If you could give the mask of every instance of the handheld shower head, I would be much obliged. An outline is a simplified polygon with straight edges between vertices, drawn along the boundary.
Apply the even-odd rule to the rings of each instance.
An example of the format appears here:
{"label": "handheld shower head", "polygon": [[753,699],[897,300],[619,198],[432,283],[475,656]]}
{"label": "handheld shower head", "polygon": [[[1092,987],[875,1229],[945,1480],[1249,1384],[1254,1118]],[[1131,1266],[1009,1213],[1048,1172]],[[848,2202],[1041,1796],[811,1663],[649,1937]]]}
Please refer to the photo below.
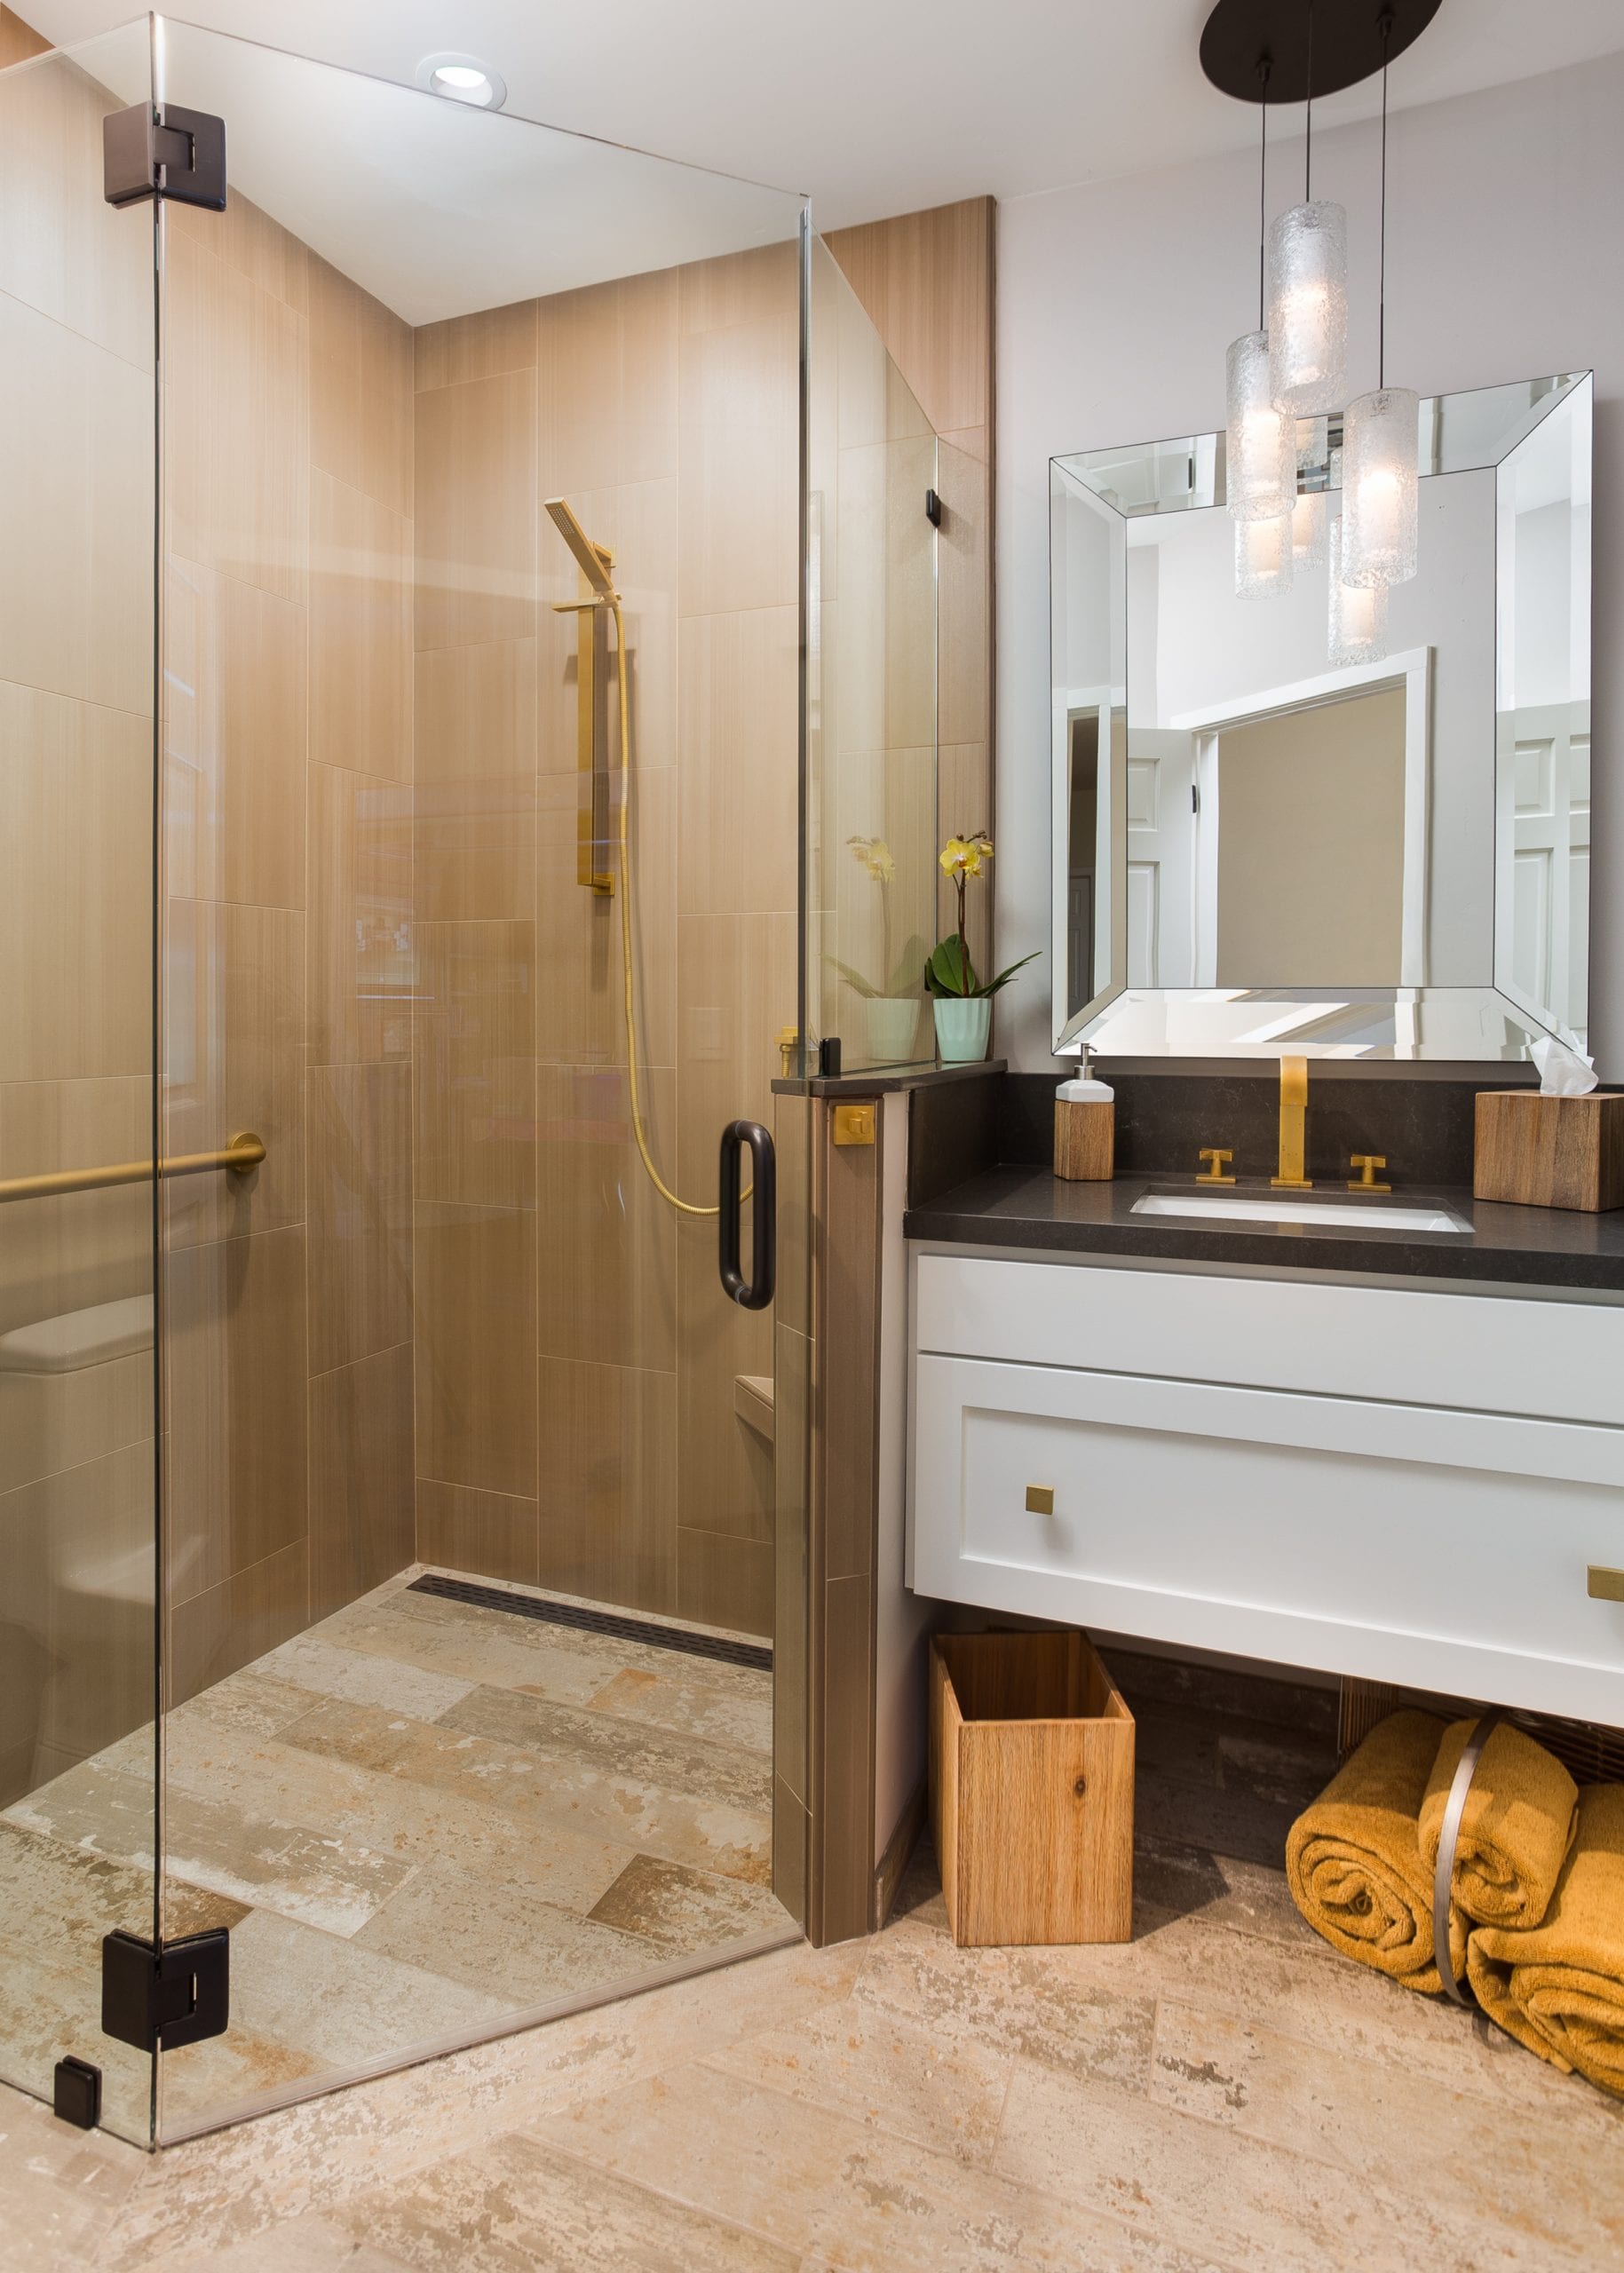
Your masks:
{"label": "handheld shower head", "polygon": [[566,498],[547,499],[545,507],[596,593],[603,599],[612,599],[615,594],[610,574],[614,556],[607,548],[597,545],[588,535]]}

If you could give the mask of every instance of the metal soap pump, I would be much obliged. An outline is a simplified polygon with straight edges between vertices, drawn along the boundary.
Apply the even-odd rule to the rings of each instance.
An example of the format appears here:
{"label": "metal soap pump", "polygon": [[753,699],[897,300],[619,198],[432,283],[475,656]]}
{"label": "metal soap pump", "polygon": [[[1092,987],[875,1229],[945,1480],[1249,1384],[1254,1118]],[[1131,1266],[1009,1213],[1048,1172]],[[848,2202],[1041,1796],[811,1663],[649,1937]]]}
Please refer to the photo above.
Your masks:
{"label": "metal soap pump", "polygon": [[1093,1075],[1089,1049],[1083,1046],[1078,1076],[1058,1084],[1055,1097],[1054,1172],[1057,1177],[1068,1180],[1110,1181],[1114,1174],[1114,1092],[1110,1086]]}

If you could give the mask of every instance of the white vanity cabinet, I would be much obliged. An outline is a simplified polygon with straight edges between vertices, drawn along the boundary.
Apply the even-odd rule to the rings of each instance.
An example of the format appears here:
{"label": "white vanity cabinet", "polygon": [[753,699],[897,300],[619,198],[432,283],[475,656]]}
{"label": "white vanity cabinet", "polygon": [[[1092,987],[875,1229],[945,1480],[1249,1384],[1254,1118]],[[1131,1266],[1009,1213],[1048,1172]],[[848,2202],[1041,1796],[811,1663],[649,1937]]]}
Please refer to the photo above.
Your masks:
{"label": "white vanity cabinet", "polygon": [[1624,1569],[1624,1306],[1504,1294],[1303,1281],[920,1247],[913,1255],[908,1582],[918,1593],[986,1608],[1624,1725],[1624,1604],[1589,1595],[1590,1568]]}

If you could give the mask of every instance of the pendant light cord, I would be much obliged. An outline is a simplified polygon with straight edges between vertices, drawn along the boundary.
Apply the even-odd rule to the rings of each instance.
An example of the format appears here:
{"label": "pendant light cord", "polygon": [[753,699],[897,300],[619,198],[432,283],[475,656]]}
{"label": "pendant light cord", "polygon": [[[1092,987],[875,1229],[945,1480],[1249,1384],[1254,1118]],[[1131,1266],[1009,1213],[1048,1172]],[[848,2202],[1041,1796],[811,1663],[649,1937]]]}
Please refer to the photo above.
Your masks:
{"label": "pendant light cord", "polygon": [[1266,55],[1258,59],[1257,74],[1263,91],[1260,101],[1260,168],[1259,314],[1257,330],[1262,334],[1265,329],[1266,297],[1265,287],[1266,198],[1266,141],[1267,90],[1271,70],[1271,59]]}
{"label": "pendant light cord", "polygon": [[1382,50],[1380,227],[1378,392],[1384,390],[1385,351],[1385,276],[1389,47],[1394,21],[1390,11],[1384,10],[1380,20]]}
{"label": "pendant light cord", "polygon": [[1311,129],[1312,109],[1314,12],[1313,0],[1310,0],[1308,13],[1307,67],[1307,103],[1305,130],[1305,157],[1304,204],[1311,202]]}

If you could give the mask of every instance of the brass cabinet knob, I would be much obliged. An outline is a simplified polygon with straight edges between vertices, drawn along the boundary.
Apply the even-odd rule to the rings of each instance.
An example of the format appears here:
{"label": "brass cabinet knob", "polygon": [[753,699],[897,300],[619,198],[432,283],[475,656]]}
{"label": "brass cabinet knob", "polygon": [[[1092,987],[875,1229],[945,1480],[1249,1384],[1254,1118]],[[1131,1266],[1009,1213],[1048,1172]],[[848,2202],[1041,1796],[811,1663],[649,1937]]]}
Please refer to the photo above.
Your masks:
{"label": "brass cabinet knob", "polygon": [[1381,1192],[1391,1192],[1391,1184],[1376,1181],[1375,1170],[1386,1168],[1386,1156],[1374,1155],[1351,1155],[1350,1165],[1361,1170],[1360,1177],[1349,1179],[1349,1190]]}
{"label": "brass cabinet knob", "polygon": [[1051,1517],[1054,1511],[1055,1487],[1035,1485],[1028,1485],[1026,1491],[1026,1511]]}
{"label": "brass cabinet knob", "polygon": [[1224,1168],[1233,1158],[1232,1150],[1215,1148],[1203,1148],[1198,1158],[1211,1164],[1208,1170],[1198,1175],[1196,1181],[1201,1183],[1232,1184],[1236,1180],[1235,1176],[1224,1173]]}

